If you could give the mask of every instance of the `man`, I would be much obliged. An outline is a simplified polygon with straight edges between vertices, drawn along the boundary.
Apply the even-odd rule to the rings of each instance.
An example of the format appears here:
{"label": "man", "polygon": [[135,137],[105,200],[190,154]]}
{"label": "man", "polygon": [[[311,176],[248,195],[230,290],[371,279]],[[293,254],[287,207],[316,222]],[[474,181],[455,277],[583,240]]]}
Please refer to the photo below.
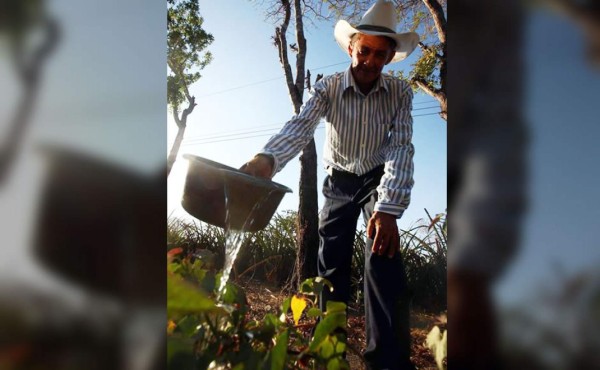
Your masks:
{"label": "man", "polygon": [[379,0],[365,14],[356,29],[345,21],[338,22],[334,31],[336,42],[351,56],[352,64],[348,70],[324,78],[315,84],[312,95],[302,108],[301,112],[290,120],[279,133],[271,138],[261,152],[241,168],[244,172],[269,179],[298,154],[312,137],[321,117],[326,119],[326,140],[323,159],[328,173],[323,188],[325,203],[319,219],[319,235],[320,239],[318,265],[319,275],[331,281],[334,287],[333,292],[324,292],[320,300],[323,310],[328,299],[348,303],[351,294],[350,275],[352,252],[357,222],[361,211],[367,226],[367,249],[365,253],[365,306],[367,341],[365,358],[371,369],[414,369],[409,359],[410,339],[406,279],[402,258],[399,254],[399,236],[396,222],[409,204],[413,184],[412,105],[412,91],[408,83],[381,73],[386,64],[404,59],[414,50],[419,40],[416,33],[396,33],[395,12],[392,4]]}

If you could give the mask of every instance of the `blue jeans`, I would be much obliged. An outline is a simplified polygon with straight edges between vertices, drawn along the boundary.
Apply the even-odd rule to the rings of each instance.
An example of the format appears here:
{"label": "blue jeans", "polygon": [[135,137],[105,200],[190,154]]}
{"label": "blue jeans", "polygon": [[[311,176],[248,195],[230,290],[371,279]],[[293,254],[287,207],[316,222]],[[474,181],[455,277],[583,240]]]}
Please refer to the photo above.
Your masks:
{"label": "blue jeans", "polygon": [[[320,297],[321,309],[325,309],[327,300],[339,301],[348,304],[351,296],[351,262],[357,224],[361,211],[366,224],[373,213],[377,197],[376,189],[383,173],[383,165],[362,176],[334,170],[325,180],[323,185],[324,205],[320,215],[319,226],[320,243],[318,257],[318,269],[319,275],[331,281],[335,291],[324,290]],[[410,341],[409,308],[407,293],[406,275],[402,258],[398,252],[392,259],[371,253],[373,239],[367,238],[365,252],[364,287],[364,298],[367,346],[364,356],[370,369],[395,369],[400,370],[415,369],[410,360]]]}

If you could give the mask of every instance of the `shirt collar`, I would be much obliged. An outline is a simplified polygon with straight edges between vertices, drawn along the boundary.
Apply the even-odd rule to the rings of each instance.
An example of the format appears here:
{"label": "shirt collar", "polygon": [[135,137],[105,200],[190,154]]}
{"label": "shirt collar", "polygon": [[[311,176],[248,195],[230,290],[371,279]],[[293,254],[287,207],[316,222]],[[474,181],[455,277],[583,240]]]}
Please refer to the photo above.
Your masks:
{"label": "shirt collar", "polygon": [[[360,92],[360,90],[356,84],[351,72],[351,64],[344,73],[342,85],[342,91],[346,92],[345,91],[349,88],[353,88],[356,93]],[[389,91],[388,84],[387,80],[383,76],[383,72],[370,92],[374,92],[380,89],[387,91]]]}

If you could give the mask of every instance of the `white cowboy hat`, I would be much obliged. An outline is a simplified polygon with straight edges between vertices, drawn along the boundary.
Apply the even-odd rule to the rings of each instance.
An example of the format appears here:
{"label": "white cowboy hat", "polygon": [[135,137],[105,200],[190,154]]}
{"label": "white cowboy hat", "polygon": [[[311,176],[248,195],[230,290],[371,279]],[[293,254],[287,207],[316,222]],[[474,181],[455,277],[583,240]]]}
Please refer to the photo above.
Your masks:
{"label": "white cowboy hat", "polygon": [[340,20],[336,25],[334,31],[334,36],[337,42],[344,52],[348,53],[348,48],[352,35],[356,33],[379,36],[385,36],[393,39],[396,43],[396,52],[391,62],[397,62],[402,60],[409,56],[419,43],[419,38],[418,34],[414,32],[400,33],[395,33],[396,25],[396,12],[392,3],[382,0],[378,0],[372,7],[367,10],[360,22],[356,27],[351,26],[346,20]]}

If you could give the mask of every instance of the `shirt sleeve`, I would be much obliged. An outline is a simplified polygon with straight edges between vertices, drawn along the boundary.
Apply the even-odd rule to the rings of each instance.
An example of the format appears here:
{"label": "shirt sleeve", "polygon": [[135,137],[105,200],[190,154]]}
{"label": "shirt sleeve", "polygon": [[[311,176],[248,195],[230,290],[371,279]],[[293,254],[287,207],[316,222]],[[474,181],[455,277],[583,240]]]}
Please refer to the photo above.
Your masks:
{"label": "shirt sleeve", "polygon": [[411,194],[411,190],[414,184],[413,176],[414,170],[413,158],[414,154],[414,147],[412,143],[413,120],[411,115],[413,94],[411,87],[407,82],[402,85],[401,103],[392,123],[386,150],[386,159],[384,169],[384,174],[377,189],[378,195],[378,200],[375,206],[375,211],[388,213],[400,218],[410,203]]}
{"label": "shirt sleeve", "polygon": [[309,98],[301,108],[300,113],[294,116],[287,122],[279,133],[271,137],[265,146],[261,149],[260,154],[270,155],[274,159],[273,175],[282,170],[284,166],[304,148],[313,136],[320,119],[324,116],[329,104],[326,92],[325,78],[314,85]]}

